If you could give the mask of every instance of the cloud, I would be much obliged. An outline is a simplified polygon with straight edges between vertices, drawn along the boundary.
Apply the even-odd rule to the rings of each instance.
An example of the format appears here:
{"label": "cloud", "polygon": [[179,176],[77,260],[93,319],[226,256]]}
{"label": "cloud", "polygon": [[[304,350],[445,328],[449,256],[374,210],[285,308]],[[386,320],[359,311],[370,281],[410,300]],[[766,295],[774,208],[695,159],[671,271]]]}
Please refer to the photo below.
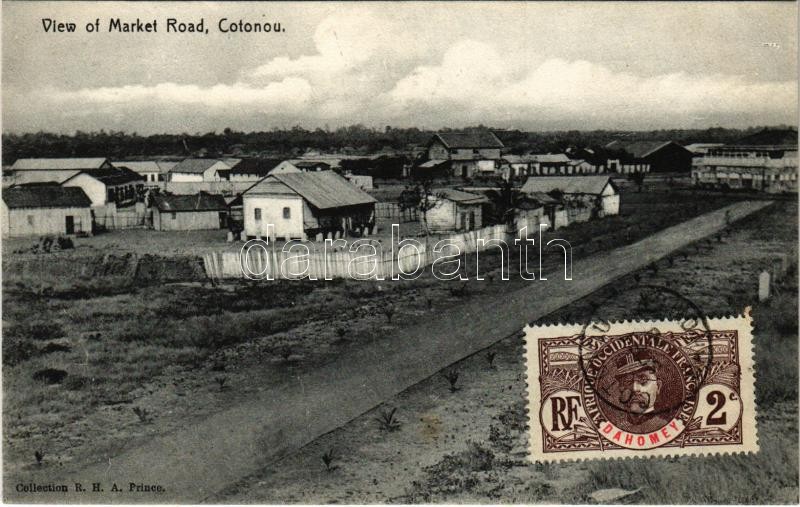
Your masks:
{"label": "cloud", "polygon": [[229,85],[222,84],[206,87],[188,84],[162,83],[151,86],[137,85],[114,87],[86,88],[74,91],[66,91],[54,90],[44,95],[47,100],[59,103],[122,104],[129,105],[159,103],[215,108],[237,107],[248,106],[257,109],[267,109],[279,106],[291,110],[298,110],[308,103],[311,95],[311,88],[308,82],[300,78],[287,78],[280,81],[272,82],[260,87],[255,87],[248,84],[240,83]]}
{"label": "cloud", "polygon": [[705,126],[719,122],[733,126],[761,123],[794,123],[797,109],[797,81],[756,81],[757,71],[741,76],[712,72],[696,65],[690,71],[675,71],[683,62],[656,76],[631,60],[629,69],[621,61],[595,61],[555,57],[559,45],[547,46],[523,40],[518,44],[473,30],[457,30],[430,23],[410,22],[408,17],[372,14],[362,4],[330,15],[319,23],[313,33],[313,48],[304,54],[272,56],[230,75],[233,82],[203,86],[198,83],[210,73],[193,75],[190,64],[180,76],[188,82],[161,82],[73,89],[6,87],[3,96],[6,124],[18,128],[89,129],[114,127],[143,131],[159,131],[191,123],[191,128],[213,130],[230,125],[255,129],[298,123],[310,128],[328,123],[435,127],[481,123],[526,128],[643,128]]}
{"label": "cloud", "polygon": [[[554,119],[583,126],[589,117],[602,118],[609,125],[686,125],[691,118],[720,115],[769,115],[785,117],[797,108],[797,82],[753,82],[741,76],[720,75],[694,75],[682,72],[646,77],[627,72],[616,72],[603,65],[581,60],[573,61],[551,58],[538,64],[520,67],[508,65],[499,51],[492,44],[474,41],[460,41],[449,49],[437,65],[418,66],[384,95],[383,102],[396,114],[424,114],[434,108],[447,121],[458,121],[458,116],[483,117],[485,121],[503,120],[536,122],[536,115],[548,115],[541,119],[548,123]],[[593,127],[603,127],[601,123],[591,122]],[[529,61],[536,61],[535,55],[530,55]]]}

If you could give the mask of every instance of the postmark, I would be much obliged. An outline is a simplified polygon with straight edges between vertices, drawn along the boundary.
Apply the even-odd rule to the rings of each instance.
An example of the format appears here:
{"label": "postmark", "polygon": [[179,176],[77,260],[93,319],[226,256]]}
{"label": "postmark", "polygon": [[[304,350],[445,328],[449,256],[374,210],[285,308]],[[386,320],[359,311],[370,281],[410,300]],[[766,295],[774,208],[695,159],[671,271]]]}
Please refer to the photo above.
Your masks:
{"label": "postmark", "polygon": [[752,321],[748,308],[740,315],[731,317],[609,322],[525,327],[528,382],[529,433],[529,458],[534,461],[547,461],[684,455],[758,451],[752,344]]}

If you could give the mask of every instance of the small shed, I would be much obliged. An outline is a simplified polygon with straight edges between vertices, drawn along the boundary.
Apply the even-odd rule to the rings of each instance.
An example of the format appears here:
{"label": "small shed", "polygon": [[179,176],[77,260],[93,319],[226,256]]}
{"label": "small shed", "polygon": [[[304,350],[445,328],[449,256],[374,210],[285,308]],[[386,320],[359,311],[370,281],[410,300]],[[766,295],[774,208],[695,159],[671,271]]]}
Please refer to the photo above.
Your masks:
{"label": "small shed", "polygon": [[56,184],[42,183],[8,187],[2,191],[2,204],[0,220],[2,221],[2,235],[6,237],[21,237],[25,236],[88,233],[92,233],[92,224],[91,201],[84,191],[77,187],[63,187]]}
{"label": "small shed", "polygon": [[153,199],[153,228],[162,231],[176,231],[220,229],[227,226],[228,208],[223,196],[201,192],[195,195],[156,195]]}
{"label": "small shed", "polygon": [[584,203],[593,215],[599,216],[618,215],[619,211],[620,198],[618,189],[609,176],[601,175],[593,176],[575,176],[529,177],[522,188],[523,192],[530,195],[543,194],[560,194],[564,203],[569,207],[569,203]]}
{"label": "small shed", "polygon": [[429,230],[434,232],[455,231],[468,231],[478,229],[482,226],[482,211],[483,205],[489,202],[487,197],[480,195],[449,188],[431,190],[433,195],[429,198],[432,202],[432,208],[428,210],[426,214]]}

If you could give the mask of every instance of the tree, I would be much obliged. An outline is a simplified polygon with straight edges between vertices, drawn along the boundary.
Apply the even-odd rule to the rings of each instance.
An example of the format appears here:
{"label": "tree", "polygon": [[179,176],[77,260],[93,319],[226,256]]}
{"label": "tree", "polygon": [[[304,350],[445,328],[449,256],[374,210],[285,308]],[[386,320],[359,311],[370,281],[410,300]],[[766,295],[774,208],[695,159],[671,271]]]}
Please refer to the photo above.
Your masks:
{"label": "tree", "polygon": [[501,180],[497,189],[489,190],[486,195],[492,203],[493,207],[493,219],[495,223],[503,223],[510,227],[514,226],[519,211],[521,207],[526,199],[524,194],[518,189],[514,187],[511,181]]}
{"label": "tree", "polygon": [[424,178],[417,180],[415,184],[404,189],[400,196],[399,205],[402,210],[414,209],[421,218],[424,233],[426,237],[430,234],[427,217],[427,213],[437,205],[437,199],[443,195],[434,193],[433,188],[434,179],[430,178]]}
{"label": "tree", "polygon": [[629,174],[628,179],[637,185],[638,192],[642,192],[645,177],[645,173],[637,171]]}

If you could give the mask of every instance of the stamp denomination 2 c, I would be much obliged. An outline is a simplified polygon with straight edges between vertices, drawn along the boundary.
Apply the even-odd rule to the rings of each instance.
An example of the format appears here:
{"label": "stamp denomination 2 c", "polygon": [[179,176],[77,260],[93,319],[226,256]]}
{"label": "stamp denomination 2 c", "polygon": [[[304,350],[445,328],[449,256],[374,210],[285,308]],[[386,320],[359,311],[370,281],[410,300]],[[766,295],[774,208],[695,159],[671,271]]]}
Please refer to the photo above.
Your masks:
{"label": "stamp denomination 2 c", "polygon": [[674,321],[635,321],[585,325],[530,326],[526,328],[526,349],[530,432],[529,455],[533,461],[552,461],[640,456],[668,456],[728,452],[757,452],[752,345],[752,322],[747,309],[742,316],[717,319],[704,319],[701,327],[696,320]]}

